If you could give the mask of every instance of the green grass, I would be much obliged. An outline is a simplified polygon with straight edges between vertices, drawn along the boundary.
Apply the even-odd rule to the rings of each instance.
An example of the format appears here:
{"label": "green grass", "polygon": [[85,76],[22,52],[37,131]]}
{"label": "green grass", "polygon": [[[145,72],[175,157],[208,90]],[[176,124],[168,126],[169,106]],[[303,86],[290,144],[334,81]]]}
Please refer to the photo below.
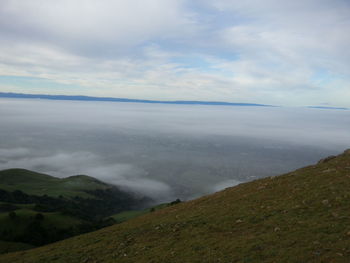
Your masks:
{"label": "green grass", "polygon": [[32,195],[47,195],[53,197],[63,196],[68,197],[80,196],[85,198],[90,197],[94,197],[83,191],[85,190],[105,189],[111,187],[110,186],[89,176],[82,175],[67,177],[62,179],[39,173],[23,169],[10,169],[6,170],[0,171],[0,188],[9,191],[21,190],[23,192]]}
{"label": "green grass", "polygon": [[350,150],[334,159],[298,170],[281,176],[262,179],[242,184],[208,196],[164,208],[116,225],[39,248],[0,256],[0,262],[5,263],[30,262],[41,263],[53,262],[57,263],[104,262],[139,263],[188,262],[192,263],[233,262],[289,262],[293,263],[308,262],[335,262],[349,263],[350,256]]}

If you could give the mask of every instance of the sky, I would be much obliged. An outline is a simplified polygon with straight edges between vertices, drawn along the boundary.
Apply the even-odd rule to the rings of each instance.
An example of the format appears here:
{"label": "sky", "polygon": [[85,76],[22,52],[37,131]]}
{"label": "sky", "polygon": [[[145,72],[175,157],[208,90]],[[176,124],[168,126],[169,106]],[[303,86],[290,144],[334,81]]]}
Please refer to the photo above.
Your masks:
{"label": "sky", "polygon": [[290,106],[307,106],[311,105],[345,107],[350,107],[350,1],[346,0],[214,0],[73,0],[1,0],[0,9],[0,92],[102,96],[141,99],[168,100],[198,100],[257,103]]}

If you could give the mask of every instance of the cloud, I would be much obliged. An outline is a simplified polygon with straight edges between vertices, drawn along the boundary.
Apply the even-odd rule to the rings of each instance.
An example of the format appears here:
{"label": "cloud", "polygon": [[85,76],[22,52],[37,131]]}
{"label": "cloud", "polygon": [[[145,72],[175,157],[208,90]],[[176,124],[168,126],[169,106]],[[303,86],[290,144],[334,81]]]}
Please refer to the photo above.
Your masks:
{"label": "cloud", "polygon": [[182,1],[172,0],[168,1],[152,0],[146,2],[138,0],[124,1],[101,0],[103,1],[87,0],[70,1],[66,0],[58,2],[50,0],[46,1],[37,0],[26,2],[15,0],[4,0],[0,9],[1,17],[1,31],[16,39],[20,38],[28,40],[48,42],[82,53],[87,52],[88,56],[108,53],[109,57],[118,52],[118,48],[134,47],[154,37],[170,38],[183,33],[191,26],[190,14],[182,8]]}
{"label": "cloud", "polygon": [[147,177],[147,173],[131,164],[123,163],[115,163],[113,164],[107,163],[99,156],[90,152],[61,152],[47,156],[41,156],[40,153],[31,149],[24,148],[0,149],[0,170],[14,168],[22,168],[44,173],[58,177],[67,177],[73,175],[82,174],[91,176],[99,179],[105,182],[113,184],[121,187],[125,190],[129,190],[139,194],[143,194],[158,199],[163,199],[171,196],[171,189],[167,184]]}
{"label": "cloud", "polygon": [[29,149],[23,148],[4,149],[2,149],[0,148],[0,162],[1,162],[7,159],[18,158],[28,155],[30,153]]}
{"label": "cloud", "polygon": [[348,1],[336,0],[279,1],[275,0],[260,1],[252,0],[243,2],[231,0],[205,1],[172,0],[128,1],[96,0],[78,1],[33,1],[3,0],[0,9],[0,69],[3,75],[34,77],[38,83],[48,81],[67,85],[55,86],[30,86],[20,81],[13,85],[0,84],[0,90],[32,93],[57,93],[156,99],[218,100],[286,105],[305,105],[326,103],[337,106],[349,106],[348,88],[350,81],[350,23],[349,19],[350,7]]}
{"label": "cloud", "polygon": [[[243,16],[247,20],[230,25],[226,25],[217,32],[222,45],[238,54],[239,60],[228,64],[237,75],[237,82],[258,93],[262,91],[265,95],[275,97],[276,101],[281,101],[287,98],[295,105],[312,101],[312,96],[327,100],[328,92],[336,92],[348,87],[350,72],[350,53],[345,43],[350,43],[349,30],[350,22],[349,18],[350,8],[349,4],[344,1],[295,1],[291,2],[270,0],[266,1],[248,1],[242,2],[223,0],[210,3],[222,13],[228,13],[234,16]],[[327,84],[318,82],[320,76],[328,76]],[[335,82],[345,77],[347,81],[335,87]],[[338,103],[346,104],[345,100],[338,96]]]}

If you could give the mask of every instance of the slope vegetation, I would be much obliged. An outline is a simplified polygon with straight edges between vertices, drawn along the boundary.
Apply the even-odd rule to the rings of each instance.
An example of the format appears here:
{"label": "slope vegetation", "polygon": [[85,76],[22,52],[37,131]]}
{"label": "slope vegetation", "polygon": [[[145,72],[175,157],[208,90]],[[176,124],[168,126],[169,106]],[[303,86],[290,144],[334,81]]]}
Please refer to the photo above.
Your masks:
{"label": "slope vegetation", "polygon": [[20,252],[7,254],[0,257],[1,263],[32,262],[128,262],[132,263],[169,262],[298,262],[350,262],[350,150],[334,158],[328,158],[315,165],[303,168],[281,176],[262,179],[239,185],[211,195],[165,208],[139,217],[126,222],[39,248]]}

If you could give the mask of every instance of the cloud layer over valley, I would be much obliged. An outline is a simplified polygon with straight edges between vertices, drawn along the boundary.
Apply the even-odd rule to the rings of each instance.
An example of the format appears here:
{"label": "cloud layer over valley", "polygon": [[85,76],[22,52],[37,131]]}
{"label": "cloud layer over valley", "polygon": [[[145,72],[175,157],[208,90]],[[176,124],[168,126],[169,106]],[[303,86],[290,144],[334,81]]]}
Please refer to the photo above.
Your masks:
{"label": "cloud layer over valley", "polygon": [[349,111],[293,108],[172,105],[98,102],[62,101],[0,99],[1,124],[0,137],[0,169],[15,168],[26,168],[60,177],[64,177],[77,174],[86,174],[140,193],[148,195],[160,201],[170,201],[176,198],[186,199],[219,190],[228,186],[260,177],[279,174],[312,163],[328,155],[337,153],[349,147],[350,133]]}

